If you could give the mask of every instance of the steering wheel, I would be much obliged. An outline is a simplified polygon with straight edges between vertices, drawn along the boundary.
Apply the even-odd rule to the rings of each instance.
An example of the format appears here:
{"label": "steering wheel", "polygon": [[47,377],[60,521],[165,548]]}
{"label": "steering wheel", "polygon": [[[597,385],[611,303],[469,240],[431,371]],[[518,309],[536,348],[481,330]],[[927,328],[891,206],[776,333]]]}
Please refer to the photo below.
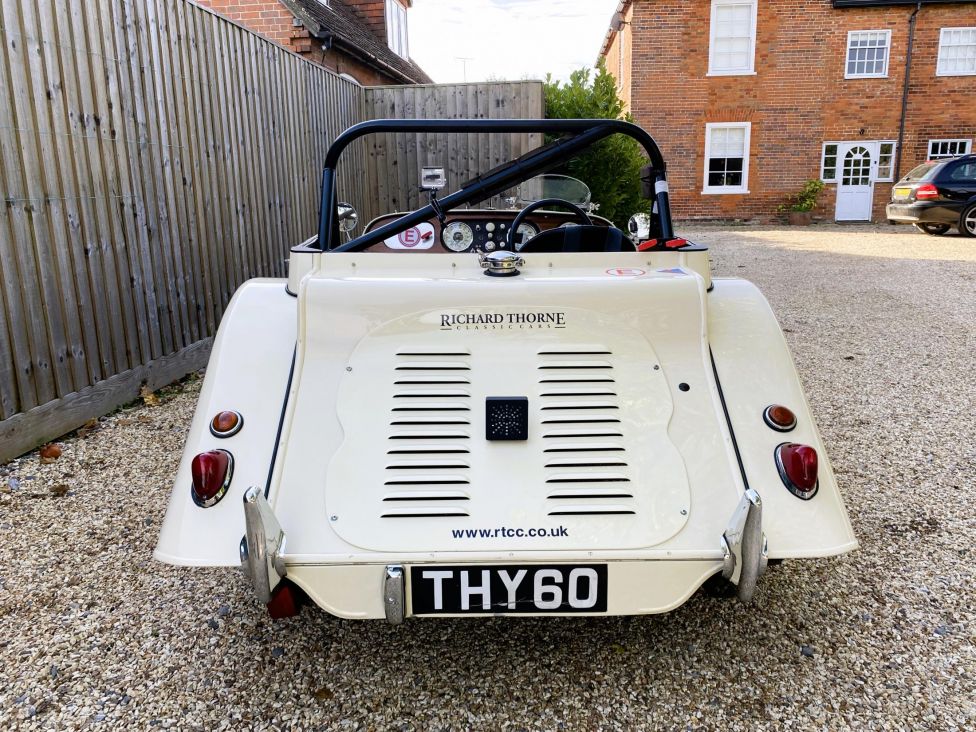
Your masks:
{"label": "steering wheel", "polygon": [[527,216],[545,206],[560,206],[569,209],[583,224],[588,226],[592,225],[591,219],[583,209],[576,205],[566,200],[555,198],[550,198],[533,202],[520,211],[512,223],[508,233],[508,243],[512,251],[516,251],[516,244],[515,240],[519,227]]}

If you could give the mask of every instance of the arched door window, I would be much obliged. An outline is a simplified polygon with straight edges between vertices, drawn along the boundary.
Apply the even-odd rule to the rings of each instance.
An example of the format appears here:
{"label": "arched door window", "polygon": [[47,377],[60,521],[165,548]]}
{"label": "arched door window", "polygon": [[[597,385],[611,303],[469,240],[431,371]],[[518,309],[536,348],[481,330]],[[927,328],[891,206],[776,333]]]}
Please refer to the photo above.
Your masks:
{"label": "arched door window", "polygon": [[871,156],[869,150],[862,146],[856,146],[848,150],[844,158],[842,176],[842,186],[871,186]]}

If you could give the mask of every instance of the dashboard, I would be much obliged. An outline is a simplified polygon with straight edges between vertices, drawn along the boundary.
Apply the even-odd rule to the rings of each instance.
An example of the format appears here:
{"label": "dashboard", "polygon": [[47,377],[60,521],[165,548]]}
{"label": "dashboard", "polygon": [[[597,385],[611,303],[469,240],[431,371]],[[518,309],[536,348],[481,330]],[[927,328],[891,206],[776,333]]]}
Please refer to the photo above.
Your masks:
{"label": "dashboard", "polygon": [[[488,252],[500,249],[512,250],[509,240],[511,226],[519,210],[506,210],[465,209],[451,212],[442,227],[436,217],[369,247],[366,251],[382,252],[413,251],[440,253]],[[542,231],[566,225],[578,224],[578,219],[573,213],[539,210],[528,215],[520,226],[514,241],[516,250]],[[381,216],[370,222],[366,228],[365,233],[393,222],[405,214],[399,213]],[[599,226],[611,226],[610,221],[590,213],[593,224]]]}

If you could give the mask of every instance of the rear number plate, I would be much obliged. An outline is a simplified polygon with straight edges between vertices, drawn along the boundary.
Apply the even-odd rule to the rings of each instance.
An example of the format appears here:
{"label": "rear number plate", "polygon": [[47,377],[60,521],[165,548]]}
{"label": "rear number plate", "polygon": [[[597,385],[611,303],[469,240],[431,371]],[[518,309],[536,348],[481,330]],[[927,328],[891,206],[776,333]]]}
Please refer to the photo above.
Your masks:
{"label": "rear number plate", "polygon": [[415,566],[410,569],[412,611],[414,615],[444,614],[549,613],[598,613],[607,611],[607,565],[511,565]]}
{"label": "rear number plate", "polygon": [[911,192],[911,188],[894,188],[894,195],[898,197],[909,197]]}

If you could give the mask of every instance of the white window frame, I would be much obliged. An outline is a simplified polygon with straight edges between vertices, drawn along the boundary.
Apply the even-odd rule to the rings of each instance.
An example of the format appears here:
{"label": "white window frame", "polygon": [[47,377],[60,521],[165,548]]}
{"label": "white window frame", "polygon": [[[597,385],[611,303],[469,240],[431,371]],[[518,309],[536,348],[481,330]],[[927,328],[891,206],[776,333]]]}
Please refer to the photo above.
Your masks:
{"label": "white window frame", "polygon": [[388,47],[404,59],[409,59],[409,49],[407,27],[407,9],[397,0],[385,0],[385,18]]}
{"label": "white window frame", "polygon": [[[837,141],[825,141],[822,146],[820,168],[820,178],[823,183],[837,183],[837,173],[839,166],[839,148],[842,143]],[[835,159],[834,168],[834,176],[831,178],[825,178],[826,149],[830,144],[837,148],[834,155]]]}
{"label": "white window frame", "polygon": [[[876,173],[875,182],[894,182],[894,167],[897,155],[897,140],[879,140],[877,143],[877,149],[874,164],[874,168]],[[891,156],[889,166],[889,174],[883,178],[881,175],[881,167],[882,151],[881,149],[883,145],[891,145]]]}
{"label": "white window frame", "polygon": [[[748,183],[750,155],[751,131],[751,122],[726,122],[722,123],[706,123],[704,155],[703,195],[736,195],[749,194]],[[716,129],[728,129],[731,128],[741,128],[745,130],[744,139],[742,182],[740,186],[710,186],[708,182],[712,131]]]}
{"label": "white window frame", "polygon": [[[712,0],[710,20],[709,53],[709,61],[708,76],[732,76],[755,75],[755,61],[757,34],[758,0]],[[744,4],[751,3],[751,40],[748,66],[740,69],[716,69],[714,61],[715,54],[716,28],[716,19],[717,9],[722,6]]]}
{"label": "white window frame", "polygon": [[[946,138],[944,139],[931,139],[928,141],[927,156],[927,160],[937,160],[948,159],[968,154],[972,151],[972,139],[966,138]],[[933,146],[942,143],[950,143],[961,144],[964,149],[956,154],[948,155],[940,155],[933,157]]]}
{"label": "white window frame", "polygon": [[976,34],[976,26],[970,26],[968,27],[950,27],[942,28],[940,32],[940,38],[937,56],[937,67],[936,76],[944,77],[951,76],[967,76],[976,75],[976,67],[973,71],[953,72],[943,71],[943,60],[942,56],[947,32],[960,31],[972,31]]}
{"label": "white window frame", "polygon": [[[890,29],[871,29],[867,30],[853,30],[848,32],[847,43],[845,47],[844,62],[844,79],[857,79],[888,78],[891,55],[891,37],[892,33]],[[856,36],[869,33],[882,34],[885,38],[885,55],[884,68],[882,73],[850,73],[849,70],[851,43]]]}

